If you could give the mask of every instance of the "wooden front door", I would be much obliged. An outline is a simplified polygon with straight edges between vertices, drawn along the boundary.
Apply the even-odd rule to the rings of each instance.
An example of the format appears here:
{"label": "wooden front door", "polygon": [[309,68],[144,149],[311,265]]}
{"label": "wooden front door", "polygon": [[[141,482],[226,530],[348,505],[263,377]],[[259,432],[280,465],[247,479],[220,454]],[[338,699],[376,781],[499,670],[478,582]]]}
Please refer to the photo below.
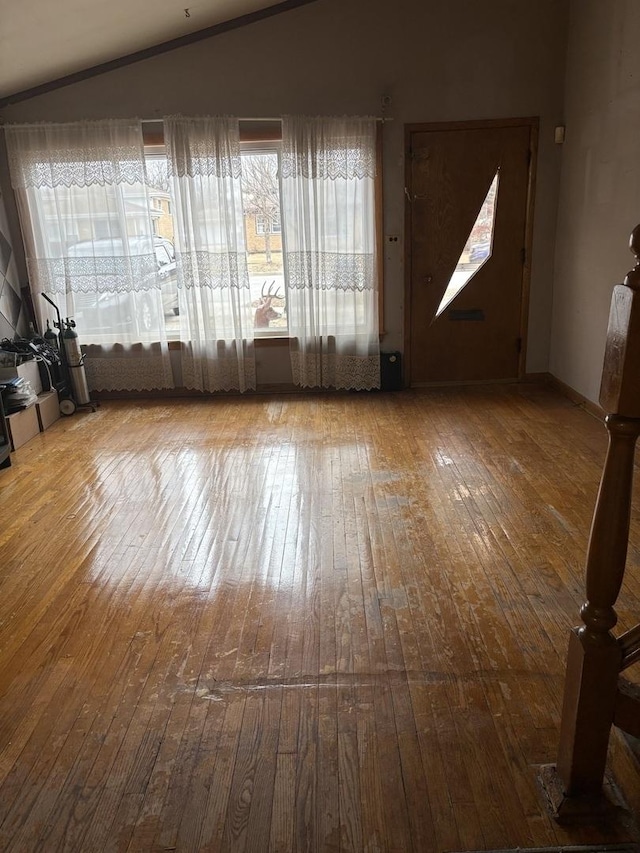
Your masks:
{"label": "wooden front door", "polygon": [[533,119],[501,123],[471,123],[448,125],[411,125],[407,127],[407,301],[406,340],[407,384],[414,386],[435,382],[476,381],[515,379],[523,373],[526,312],[527,243],[531,197],[534,135],[538,127]]}

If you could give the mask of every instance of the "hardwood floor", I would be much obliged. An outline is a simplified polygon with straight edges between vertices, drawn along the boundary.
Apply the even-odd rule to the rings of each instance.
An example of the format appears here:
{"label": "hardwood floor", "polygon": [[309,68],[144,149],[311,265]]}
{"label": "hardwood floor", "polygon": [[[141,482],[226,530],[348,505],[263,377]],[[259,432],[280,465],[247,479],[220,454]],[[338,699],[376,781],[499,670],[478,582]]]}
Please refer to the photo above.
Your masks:
{"label": "hardwood floor", "polygon": [[[547,815],[536,787],[535,765],[555,761],[568,629],[578,622],[588,532],[606,444],[603,424],[546,387],[504,386],[388,394],[265,397],[104,403],[98,412],[64,419],[12,455],[13,467],[0,473],[0,850],[7,851],[399,851],[453,851],[613,842],[634,837],[630,820],[561,829]],[[635,503],[627,576],[619,604],[620,628],[631,627],[640,613],[640,503]],[[640,805],[640,774],[621,736],[613,735],[610,768],[632,809]]]}

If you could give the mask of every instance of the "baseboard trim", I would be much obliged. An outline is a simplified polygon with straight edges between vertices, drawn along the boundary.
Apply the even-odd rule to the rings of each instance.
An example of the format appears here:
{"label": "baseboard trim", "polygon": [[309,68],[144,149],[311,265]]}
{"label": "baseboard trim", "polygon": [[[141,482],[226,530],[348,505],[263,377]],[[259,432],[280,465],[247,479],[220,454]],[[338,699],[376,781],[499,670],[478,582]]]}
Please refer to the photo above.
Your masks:
{"label": "baseboard trim", "polygon": [[[241,395],[238,391],[224,392],[202,392],[180,388],[163,390],[145,391],[92,392],[92,398],[97,400],[134,399],[208,398],[241,396],[246,397],[268,394],[348,394],[352,392],[329,389],[303,389],[290,383],[270,383],[258,386],[256,390],[246,392]],[[548,384],[569,400],[600,420],[604,420],[606,414],[603,409],[548,372],[528,373],[519,381],[534,384]],[[494,381],[439,383],[429,383],[406,390],[426,390],[454,386],[517,384],[517,380],[505,380],[501,382]]]}
{"label": "baseboard trim", "polygon": [[539,383],[547,383],[551,380],[551,375],[547,372],[539,372],[535,373],[526,373],[523,379],[524,382]]}
{"label": "baseboard trim", "polygon": [[91,398],[96,401],[150,399],[165,400],[181,398],[206,399],[211,400],[215,399],[236,397],[245,399],[262,395],[341,395],[379,393],[378,389],[359,392],[341,389],[327,388],[305,388],[289,383],[259,384],[256,389],[248,390],[242,393],[236,390],[211,392],[194,390],[178,387],[171,389],[158,389],[147,391],[91,391]]}
{"label": "baseboard trim", "polygon": [[575,404],[581,407],[588,413],[600,420],[604,420],[606,413],[598,404],[591,401],[578,392],[570,386],[560,380],[551,373],[530,373],[525,376],[525,382],[544,382],[548,384]]}

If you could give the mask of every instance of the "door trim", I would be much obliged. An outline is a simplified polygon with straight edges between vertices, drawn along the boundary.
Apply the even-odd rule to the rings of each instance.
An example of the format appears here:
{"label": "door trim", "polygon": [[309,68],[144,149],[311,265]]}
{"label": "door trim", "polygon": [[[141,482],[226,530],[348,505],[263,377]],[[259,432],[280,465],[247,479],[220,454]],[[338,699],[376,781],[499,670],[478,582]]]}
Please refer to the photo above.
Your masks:
{"label": "door trim", "polygon": [[[411,242],[412,212],[410,199],[412,194],[411,139],[413,133],[452,131],[475,129],[491,129],[513,127],[529,127],[529,165],[525,219],[525,260],[522,273],[522,295],[519,337],[521,342],[521,346],[518,358],[518,381],[524,379],[526,372],[526,358],[528,339],[528,326],[535,191],[539,129],[539,117],[524,117],[519,118],[464,121],[416,123],[404,124],[405,185],[404,250],[405,282],[404,287],[404,361],[403,382],[405,387],[410,387],[411,367],[411,319],[410,315],[411,301]],[[450,384],[445,382],[438,384]]]}

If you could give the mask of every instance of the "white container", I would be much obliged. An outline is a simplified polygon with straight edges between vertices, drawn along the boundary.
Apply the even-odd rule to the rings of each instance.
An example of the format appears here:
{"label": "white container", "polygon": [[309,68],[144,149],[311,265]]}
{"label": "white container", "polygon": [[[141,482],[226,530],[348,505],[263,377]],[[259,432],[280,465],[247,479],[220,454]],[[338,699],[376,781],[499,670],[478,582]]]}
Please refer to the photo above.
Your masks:
{"label": "white container", "polygon": [[30,383],[35,394],[40,394],[43,388],[40,375],[38,362],[34,359],[23,363],[15,367],[0,367],[0,382],[17,377],[21,377]]}
{"label": "white container", "polygon": [[61,417],[60,412],[57,390],[53,390],[39,395],[35,405],[36,407],[40,430],[44,431]]}
{"label": "white container", "polygon": [[7,415],[6,420],[9,428],[12,450],[15,450],[25,444],[40,433],[39,423],[35,404],[23,410]]}

